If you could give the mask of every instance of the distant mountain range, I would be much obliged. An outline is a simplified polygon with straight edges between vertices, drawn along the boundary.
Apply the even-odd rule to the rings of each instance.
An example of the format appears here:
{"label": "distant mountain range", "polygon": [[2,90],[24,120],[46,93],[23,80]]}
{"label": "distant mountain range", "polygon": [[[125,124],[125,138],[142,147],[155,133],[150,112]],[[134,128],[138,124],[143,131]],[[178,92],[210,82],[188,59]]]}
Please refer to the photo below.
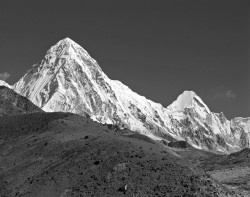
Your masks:
{"label": "distant mountain range", "polygon": [[250,118],[235,118],[231,120],[227,120],[223,113],[212,113],[199,96],[192,91],[184,91],[172,104],[165,108],[160,104],[156,103],[141,96],[134,92],[128,87],[119,81],[109,79],[94,59],[79,45],[70,39],[65,38],[49,49],[43,59],[32,67],[17,83],[12,86],[0,81],[0,84],[11,88],[16,92],[27,98],[43,110],[49,112],[59,111],[76,113],[82,115],[87,115],[92,119],[101,123],[117,125],[121,128],[126,128],[148,136],[155,140],[160,140],[168,142],[173,141],[186,141],[195,148],[229,153],[249,147],[250,131]]}

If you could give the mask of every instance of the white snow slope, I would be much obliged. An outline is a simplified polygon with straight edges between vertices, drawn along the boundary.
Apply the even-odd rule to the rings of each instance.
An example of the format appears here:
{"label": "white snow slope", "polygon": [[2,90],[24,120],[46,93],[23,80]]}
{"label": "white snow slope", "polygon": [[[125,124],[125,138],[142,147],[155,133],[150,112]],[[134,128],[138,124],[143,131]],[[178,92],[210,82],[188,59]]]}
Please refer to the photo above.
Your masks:
{"label": "white snow slope", "polygon": [[0,80],[0,86],[5,86],[11,89],[13,88],[13,87],[9,85],[9,84],[2,80]]}
{"label": "white snow slope", "polygon": [[118,125],[121,128],[128,128],[132,130],[146,135],[154,139],[170,141],[175,140],[185,140],[195,147],[204,149],[208,149],[217,151],[230,152],[249,146],[249,137],[250,119],[237,118],[231,121],[227,120],[223,114],[212,113],[199,97],[193,91],[186,91],[174,102],[166,109],[161,104],[155,103],[134,92],[119,81],[112,80],[107,77],[98,64],[82,47],[70,39],[65,38],[49,49],[42,61],[34,65],[31,70],[14,85],[14,90],[29,99],[44,110],[49,112],[54,111],[62,111],[75,113],[83,115],[88,114],[92,119],[102,123]]}

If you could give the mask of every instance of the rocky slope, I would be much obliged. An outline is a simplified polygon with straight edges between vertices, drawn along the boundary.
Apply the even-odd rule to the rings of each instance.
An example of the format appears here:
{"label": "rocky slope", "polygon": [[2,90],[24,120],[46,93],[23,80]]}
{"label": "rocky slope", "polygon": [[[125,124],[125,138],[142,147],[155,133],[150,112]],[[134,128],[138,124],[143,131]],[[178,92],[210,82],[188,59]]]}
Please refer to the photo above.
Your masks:
{"label": "rocky slope", "polygon": [[[40,112],[42,111],[40,108],[35,105],[25,97],[22,96],[16,93],[16,92],[9,88],[10,86],[7,85],[9,87],[4,86],[3,85],[2,87],[0,83],[0,116],[5,115],[17,114],[22,113]],[[5,85],[7,84],[1,83]]]}
{"label": "rocky slope", "polygon": [[191,144],[195,146],[201,147],[204,149],[216,150],[224,152],[231,152],[239,150],[245,147],[249,147],[250,131],[250,118],[235,118],[231,120],[227,120],[227,119],[223,113],[215,113],[211,112],[205,103],[201,99],[201,98],[191,91],[186,91],[178,97],[167,109],[169,113],[173,118],[173,119],[178,121],[178,123],[182,129],[179,135],[185,139]]}
{"label": "rocky slope", "polygon": [[204,149],[208,149],[216,151],[231,152],[249,146],[249,137],[250,119],[236,118],[231,121],[227,120],[223,114],[212,113],[199,97],[193,91],[186,91],[172,104],[168,108],[164,108],[161,104],[155,103],[137,94],[120,82],[108,78],[93,58],[80,46],[69,38],[60,41],[48,50],[43,60],[33,66],[31,70],[14,85],[14,90],[24,96],[28,98],[39,107],[48,112],[57,111],[71,112],[82,115],[88,114],[92,119],[102,123],[118,125],[121,128],[127,128],[146,135],[154,139],[159,140],[163,139],[167,141],[185,140],[194,147]]}
{"label": "rocky slope", "polygon": [[130,131],[119,135],[107,126],[103,125],[81,116],[68,113],[58,113],[42,113],[22,114],[0,117],[0,196],[36,197],[53,196],[67,197],[76,196],[81,196],[85,197],[94,196],[135,196],[139,197],[164,196],[195,196],[199,197],[206,196],[216,197],[237,196],[232,192],[230,192],[193,165],[176,155],[172,150],[167,148],[156,142],[151,141],[139,134],[134,134]]}
{"label": "rocky slope", "polygon": [[207,157],[199,158],[200,162],[198,166],[202,168],[215,179],[225,186],[230,190],[234,190],[237,194],[241,194],[242,196],[246,197],[250,196],[250,191],[249,187],[250,181],[250,169],[249,165],[250,159],[250,150],[249,148],[245,148],[238,152],[235,152],[231,154],[227,155],[211,155]]}

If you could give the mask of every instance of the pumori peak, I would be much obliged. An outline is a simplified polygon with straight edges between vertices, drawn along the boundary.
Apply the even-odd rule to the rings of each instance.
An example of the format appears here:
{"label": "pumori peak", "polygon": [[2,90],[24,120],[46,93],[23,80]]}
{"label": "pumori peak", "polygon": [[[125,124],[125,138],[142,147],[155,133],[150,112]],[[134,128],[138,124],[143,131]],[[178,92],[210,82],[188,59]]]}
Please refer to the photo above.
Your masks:
{"label": "pumori peak", "polygon": [[81,47],[81,46],[74,41],[68,37],[65,38],[57,42],[54,46],[55,47],[57,47],[61,45],[61,44],[65,44],[69,46],[71,45]]}
{"label": "pumori peak", "polygon": [[73,59],[78,62],[81,62],[82,59],[87,60],[92,59],[86,50],[85,50],[78,44],[68,37],[63,39],[58,42],[48,50],[46,56],[44,57],[49,59],[54,57],[55,58],[60,58],[58,57],[65,58],[69,58]]}
{"label": "pumori peak", "polygon": [[75,113],[83,115],[87,113],[92,119],[101,123],[114,124],[118,125],[123,128],[126,128],[143,133],[158,139],[160,135],[172,136],[173,134],[166,133],[165,128],[169,123],[169,118],[162,105],[153,102],[137,94],[119,81],[109,79],[99,66],[97,62],[79,45],[67,38],[60,41],[49,49],[42,61],[38,62],[28,73],[15,84],[15,90],[22,95],[27,97],[38,106],[47,111],[63,111]]}
{"label": "pumori peak", "polygon": [[[79,45],[69,38],[65,38],[57,43],[48,50],[44,58],[39,62],[33,66],[31,70],[20,79],[14,86],[15,91],[28,98],[35,104],[47,112],[58,111],[70,112],[82,115],[88,114],[92,119],[101,123],[112,124],[117,125],[121,128],[126,128],[146,135],[157,140],[185,140],[190,144],[198,148],[228,152],[234,151],[244,147],[249,147],[250,132],[242,132],[242,128],[249,127],[247,123],[240,121],[233,124],[228,120],[210,111],[207,106],[195,92],[191,91],[184,91],[169,107],[165,108],[162,105],[147,99],[143,96],[138,95],[125,85],[118,81],[109,79],[99,66],[97,62]],[[241,141],[243,137],[246,141]]]}

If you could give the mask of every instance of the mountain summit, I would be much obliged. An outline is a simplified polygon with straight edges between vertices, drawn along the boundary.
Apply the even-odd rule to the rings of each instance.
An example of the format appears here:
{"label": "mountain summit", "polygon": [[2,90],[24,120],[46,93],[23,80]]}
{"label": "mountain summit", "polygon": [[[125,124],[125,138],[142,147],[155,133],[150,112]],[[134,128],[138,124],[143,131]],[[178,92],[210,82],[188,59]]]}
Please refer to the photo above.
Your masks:
{"label": "mountain summit", "polygon": [[206,104],[202,101],[202,100],[195,92],[191,91],[185,91],[180,95],[178,96],[177,100],[174,101],[168,108],[169,110],[173,112],[176,111],[183,111],[187,108],[203,107],[206,112],[209,113],[210,113],[210,111]]}
{"label": "mountain summit", "polygon": [[155,103],[136,93],[119,81],[112,80],[107,77],[98,64],[82,47],[69,38],[65,38],[50,48],[43,59],[32,67],[32,69],[14,85],[14,90],[22,95],[27,97],[34,103],[45,111],[51,112],[58,111],[70,112],[82,115],[88,114],[92,119],[101,123],[112,124],[117,125],[121,128],[126,128],[146,135],[154,139],[168,141],[185,140],[194,147],[206,149],[227,152],[231,152],[249,146],[249,130],[250,126],[249,121],[240,119],[228,121],[223,114],[212,113],[200,97],[191,91],[186,91],[177,98],[168,108],[164,108],[161,104]]}
{"label": "mountain summit", "polygon": [[148,135],[154,138],[159,139],[160,134],[170,135],[164,131],[169,119],[168,114],[164,112],[164,108],[159,104],[154,103],[139,95],[130,90],[129,88],[118,81],[110,80],[105,74],[94,59],[81,47],[69,38],[60,41],[48,50],[43,60],[33,66],[33,67],[19,82],[15,84],[14,89],[19,93],[27,97],[38,106],[47,111],[62,111],[71,112],[83,115],[87,113],[92,119],[102,123],[115,124],[122,128],[128,128]]}

